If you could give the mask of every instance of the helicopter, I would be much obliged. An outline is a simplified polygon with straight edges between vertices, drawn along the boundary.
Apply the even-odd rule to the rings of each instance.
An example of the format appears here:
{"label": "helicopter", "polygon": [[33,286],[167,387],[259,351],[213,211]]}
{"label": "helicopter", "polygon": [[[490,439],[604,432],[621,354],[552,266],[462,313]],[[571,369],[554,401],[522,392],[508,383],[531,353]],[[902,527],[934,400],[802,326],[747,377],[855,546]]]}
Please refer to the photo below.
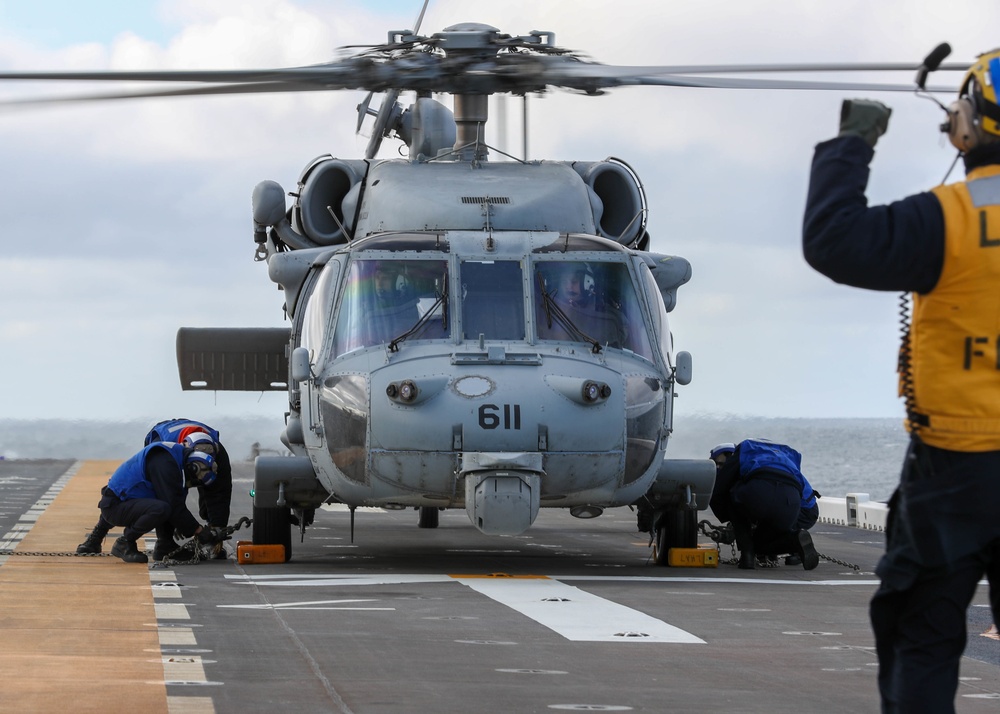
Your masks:
{"label": "helicopter", "polygon": [[[188,390],[284,391],[289,396],[282,440],[291,457],[258,457],[255,464],[253,541],[281,545],[291,559],[293,525],[304,534],[322,504],[343,503],[353,511],[362,506],[418,509],[418,527],[436,528],[441,509],[465,509],[472,525],[487,535],[516,535],[530,528],[542,508],[559,508],[586,519],[611,508],[635,507],[654,548],[654,563],[667,566],[671,548],[696,546],[698,517],[711,496],[716,466],[707,459],[668,459],[675,389],[692,381],[692,355],[675,349],[668,318],[693,270],[681,256],[650,252],[646,191],[636,172],[622,159],[567,161],[494,160],[503,153],[484,142],[489,95],[524,96],[558,86],[593,96],[623,85],[817,88],[817,83],[715,77],[720,71],[782,71],[781,67],[616,67],[594,63],[558,46],[551,31],[512,37],[489,25],[463,22],[426,37],[410,30],[390,31],[386,42],[336,63],[278,70],[0,74],[0,79],[77,79],[207,83],[205,87],[100,94],[105,98],[346,89],[386,93],[378,110],[371,109],[371,94],[358,108],[358,124],[375,117],[364,159],[318,156],[307,164],[290,194],[275,181],[258,182],[252,197],[254,256],[281,290],[289,328],[181,328],[176,339],[181,386]],[[399,138],[409,151],[405,159],[376,159],[385,138]],[[397,101],[403,91],[417,96],[407,109]],[[858,88],[858,84],[828,83],[828,89]],[[453,109],[433,97],[451,94]],[[913,91],[910,84],[879,89]]]}

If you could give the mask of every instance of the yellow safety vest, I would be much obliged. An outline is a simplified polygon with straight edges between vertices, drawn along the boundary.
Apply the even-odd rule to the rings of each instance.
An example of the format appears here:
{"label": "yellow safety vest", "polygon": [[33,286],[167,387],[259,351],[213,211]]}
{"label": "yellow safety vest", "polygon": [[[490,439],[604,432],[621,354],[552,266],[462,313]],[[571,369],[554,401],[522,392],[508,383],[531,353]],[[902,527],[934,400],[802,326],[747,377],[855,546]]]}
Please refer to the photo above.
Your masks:
{"label": "yellow safety vest", "polygon": [[941,275],[934,289],[926,295],[915,294],[911,332],[911,371],[915,412],[927,416],[928,423],[918,428],[922,441],[936,447],[965,452],[1000,450],[1000,166],[988,166],[971,171],[965,182],[934,188],[933,192],[942,205],[945,229],[945,250]]}

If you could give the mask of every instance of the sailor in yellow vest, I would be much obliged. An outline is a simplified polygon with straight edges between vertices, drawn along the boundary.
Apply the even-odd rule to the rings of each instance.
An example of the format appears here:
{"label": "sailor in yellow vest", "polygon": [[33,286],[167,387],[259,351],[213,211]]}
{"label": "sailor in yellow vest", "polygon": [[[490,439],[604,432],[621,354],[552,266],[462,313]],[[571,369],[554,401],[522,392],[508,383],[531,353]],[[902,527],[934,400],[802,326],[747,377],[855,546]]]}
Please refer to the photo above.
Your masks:
{"label": "sailor in yellow vest", "polygon": [[900,386],[907,405],[907,426],[912,436],[899,487],[891,500],[886,552],[876,569],[882,583],[872,600],[870,612],[880,664],[879,681],[883,712],[953,712],[960,660],[966,644],[966,611],[984,574],[990,577],[995,619],[1000,585],[1000,108],[996,86],[1000,79],[1000,49],[981,55],[965,76],[942,129],[963,155],[967,179],[888,204],[868,207],[864,193],[876,139],[887,129],[891,109],[873,100],[845,100],[842,109],[839,136],[816,146],[805,213],[803,240],[805,259],[817,270],[840,283],[868,289],[912,292],[913,320],[900,352]]}

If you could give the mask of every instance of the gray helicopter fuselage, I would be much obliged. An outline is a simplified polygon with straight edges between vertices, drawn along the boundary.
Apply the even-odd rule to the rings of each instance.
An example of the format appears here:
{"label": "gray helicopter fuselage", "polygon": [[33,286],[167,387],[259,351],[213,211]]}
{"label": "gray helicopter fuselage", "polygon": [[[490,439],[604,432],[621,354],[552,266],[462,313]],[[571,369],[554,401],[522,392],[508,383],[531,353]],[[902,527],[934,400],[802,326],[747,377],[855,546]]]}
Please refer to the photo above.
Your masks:
{"label": "gray helicopter fuselage", "polygon": [[[490,534],[517,534],[529,527],[542,507],[560,507],[591,517],[605,508],[641,502],[650,508],[694,511],[706,507],[714,479],[714,465],[664,459],[672,423],[674,387],[690,379],[690,355],[674,353],[667,315],[691,270],[686,260],[629,248],[645,242],[645,199],[638,179],[627,165],[615,159],[595,162],[503,162],[443,160],[345,160],[319,156],[302,172],[295,203],[285,214],[283,189],[272,182],[259,183],[253,198],[259,257],[268,259],[270,278],[283,289],[289,318],[289,411],[284,439],[294,457],[257,460],[254,507],[307,512],[325,502],[381,507],[464,508],[477,528]],[[270,357],[259,350],[253,364],[268,364]]]}
{"label": "gray helicopter fuselage", "polygon": [[[532,523],[539,507],[614,506],[629,504],[647,492],[659,469],[670,429],[672,377],[661,350],[669,350],[670,338],[665,319],[654,328],[645,318],[661,299],[653,281],[640,276],[646,264],[622,246],[600,238],[575,234],[573,251],[564,250],[569,234],[519,231],[445,231],[433,234],[385,234],[347,246],[327,257],[306,300],[301,343],[310,348],[312,376],[299,385],[303,443],[320,482],[336,499],[354,505],[464,507],[484,532],[519,532]],[[546,271],[584,268],[611,282],[599,317],[629,324],[603,343],[550,332],[542,290],[558,291],[537,277]],[[403,280],[424,285],[400,299],[432,310],[430,334],[415,334],[393,343],[420,315],[419,311],[380,336],[366,337],[381,310],[365,304],[364,280],[381,266],[394,270],[394,291]],[[565,308],[571,319],[584,320],[585,311]],[[331,329],[308,333],[316,319]],[[401,396],[405,384],[414,392],[409,401]],[[427,276],[435,277],[433,291],[427,290]]]}

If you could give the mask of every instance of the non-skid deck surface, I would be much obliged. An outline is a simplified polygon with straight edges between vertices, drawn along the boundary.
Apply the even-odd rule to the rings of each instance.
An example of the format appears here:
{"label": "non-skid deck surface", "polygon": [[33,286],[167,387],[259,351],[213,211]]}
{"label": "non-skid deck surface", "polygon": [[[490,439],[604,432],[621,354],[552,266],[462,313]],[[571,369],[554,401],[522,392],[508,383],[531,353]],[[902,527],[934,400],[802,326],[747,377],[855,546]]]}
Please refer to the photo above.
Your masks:
{"label": "non-skid deck surface", "polygon": [[[100,712],[125,711],[152,714],[169,711],[148,566],[141,564],[128,564],[115,557],[69,557],[57,555],[11,555],[0,569],[0,712]],[[16,549],[20,552],[73,553],[95,522],[100,491],[119,462],[111,461],[85,461]],[[104,543],[105,553],[110,551],[115,531]]]}

